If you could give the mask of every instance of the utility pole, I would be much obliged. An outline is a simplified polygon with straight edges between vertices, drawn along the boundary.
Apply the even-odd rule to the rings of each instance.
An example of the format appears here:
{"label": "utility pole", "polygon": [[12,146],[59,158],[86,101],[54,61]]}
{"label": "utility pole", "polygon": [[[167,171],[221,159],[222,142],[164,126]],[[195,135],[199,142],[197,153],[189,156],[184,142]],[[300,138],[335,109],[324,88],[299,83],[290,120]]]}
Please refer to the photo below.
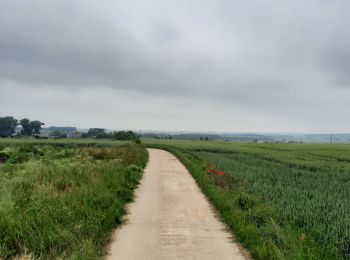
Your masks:
{"label": "utility pole", "polygon": [[332,145],[333,141],[333,134],[331,130],[331,137],[330,142]]}

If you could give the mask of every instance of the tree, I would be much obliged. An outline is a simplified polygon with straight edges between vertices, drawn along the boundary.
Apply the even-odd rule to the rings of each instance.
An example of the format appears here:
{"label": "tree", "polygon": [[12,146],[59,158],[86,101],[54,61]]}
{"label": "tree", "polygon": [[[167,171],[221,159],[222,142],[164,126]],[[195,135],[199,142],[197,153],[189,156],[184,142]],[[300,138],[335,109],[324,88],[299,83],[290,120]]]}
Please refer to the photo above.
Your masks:
{"label": "tree", "polygon": [[37,120],[33,121],[28,120],[30,119],[25,118],[21,120],[20,119],[20,123],[22,127],[22,129],[21,134],[25,136],[40,135],[41,126],[45,124]]}
{"label": "tree", "polygon": [[88,132],[89,136],[91,136],[96,137],[102,135],[106,133],[105,130],[106,129],[98,128],[90,128]]}
{"label": "tree", "polygon": [[31,121],[30,124],[32,130],[32,134],[36,135],[40,135],[41,126],[45,124],[37,120],[34,121]]}
{"label": "tree", "polygon": [[87,138],[91,137],[99,139],[100,138],[111,138],[114,136],[110,133],[107,133],[105,129],[99,128],[90,128],[87,133],[83,133],[81,136],[83,138]]}
{"label": "tree", "polygon": [[27,136],[31,136],[33,131],[32,127],[30,123],[30,120],[26,118],[24,118],[20,120],[20,125],[22,126],[21,135]]}
{"label": "tree", "polygon": [[0,137],[7,137],[13,135],[15,132],[16,127],[18,124],[18,120],[13,118],[14,117],[8,116],[6,117],[0,117]]}
{"label": "tree", "polygon": [[130,131],[121,131],[117,132],[114,132],[113,135],[115,139],[120,140],[134,140],[138,137],[137,136],[134,132]]}

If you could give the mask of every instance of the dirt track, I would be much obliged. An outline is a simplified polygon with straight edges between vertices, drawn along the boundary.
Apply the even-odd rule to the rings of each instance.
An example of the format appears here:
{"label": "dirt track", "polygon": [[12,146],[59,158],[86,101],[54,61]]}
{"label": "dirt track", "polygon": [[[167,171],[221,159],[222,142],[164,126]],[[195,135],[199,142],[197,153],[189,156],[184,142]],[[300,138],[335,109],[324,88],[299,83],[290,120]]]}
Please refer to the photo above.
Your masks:
{"label": "dirt track", "polygon": [[107,259],[135,260],[196,259],[201,260],[245,259],[238,246],[234,243],[231,235],[226,231],[224,226],[216,217],[210,205],[185,167],[171,154],[163,150],[149,149],[149,162],[146,168],[142,182],[136,192],[135,202],[130,204],[128,210],[127,223],[114,232]]}

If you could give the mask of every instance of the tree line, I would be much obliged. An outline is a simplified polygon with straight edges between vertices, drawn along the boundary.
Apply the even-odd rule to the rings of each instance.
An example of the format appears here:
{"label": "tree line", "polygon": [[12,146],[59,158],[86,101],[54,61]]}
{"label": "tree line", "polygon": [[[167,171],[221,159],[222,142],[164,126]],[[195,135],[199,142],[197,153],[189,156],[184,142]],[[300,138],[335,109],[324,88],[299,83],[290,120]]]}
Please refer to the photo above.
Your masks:
{"label": "tree line", "polygon": [[131,131],[122,131],[106,132],[106,130],[102,128],[90,128],[87,133],[84,133],[80,136],[83,138],[94,138],[98,139],[109,138],[120,140],[132,140],[136,142],[140,142],[140,138],[138,135]]}
{"label": "tree line", "polygon": [[19,134],[19,135],[24,136],[36,136],[40,134],[40,131],[44,123],[41,122],[37,120],[32,121],[26,118],[24,118],[20,120],[18,120],[11,116],[7,116],[5,117],[0,117],[0,137],[9,137],[15,135],[17,126],[21,126],[22,128]]}
{"label": "tree line", "polygon": [[[0,117],[0,137],[23,136],[39,136],[41,130],[44,123],[37,120],[32,121],[26,118],[18,120],[11,116],[4,117]],[[90,128],[87,133],[82,133],[80,138],[93,138],[100,139],[107,138],[121,140],[131,140],[137,143],[141,142],[140,141],[140,137],[135,133],[131,131],[120,131],[108,132],[102,128]],[[58,130],[53,130],[49,135],[50,137],[61,138],[66,138],[68,133],[63,133]],[[20,132],[16,132],[16,127],[21,126]]]}

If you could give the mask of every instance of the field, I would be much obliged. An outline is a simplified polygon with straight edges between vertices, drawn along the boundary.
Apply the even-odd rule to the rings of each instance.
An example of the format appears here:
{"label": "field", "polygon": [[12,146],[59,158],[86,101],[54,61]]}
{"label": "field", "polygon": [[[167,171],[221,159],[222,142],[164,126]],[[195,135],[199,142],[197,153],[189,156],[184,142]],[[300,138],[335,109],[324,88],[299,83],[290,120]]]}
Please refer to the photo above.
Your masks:
{"label": "field", "polygon": [[[201,142],[154,140],[148,140],[151,145],[172,151],[186,165],[203,191],[217,208],[223,220],[233,231],[236,235],[238,240],[249,250],[254,258],[259,259],[350,259],[350,145],[291,144],[253,144],[214,142]],[[224,175],[209,173],[212,168],[216,168],[218,172],[223,171]]]}
{"label": "field", "polygon": [[[302,144],[273,144],[231,143],[208,141],[184,141],[144,139],[145,146],[165,149],[176,155],[189,170],[203,191],[218,211],[220,216],[242,245],[247,248],[254,259],[350,259],[350,145]],[[16,255],[49,258],[92,259],[104,255],[103,248],[113,227],[121,222],[124,204],[132,199],[132,192],[141,177],[141,171],[147,160],[147,154],[143,146],[107,140],[12,140],[0,139],[0,243],[0,258],[10,258]]]}
{"label": "field", "polygon": [[110,141],[95,143],[88,141],[37,141],[31,140],[23,141],[13,140],[9,141],[3,139],[0,143],[0,258],[10,258],[15,257],[49,259],[93,259],[104,255],[104,248],[109,238],[111,230],[122,221],[122,217],[125,212],[124,205],[133,199],[133,191],[142,176],[141,172],[147,161],[147,154],[144,147],[135,145],[127,145]]}

